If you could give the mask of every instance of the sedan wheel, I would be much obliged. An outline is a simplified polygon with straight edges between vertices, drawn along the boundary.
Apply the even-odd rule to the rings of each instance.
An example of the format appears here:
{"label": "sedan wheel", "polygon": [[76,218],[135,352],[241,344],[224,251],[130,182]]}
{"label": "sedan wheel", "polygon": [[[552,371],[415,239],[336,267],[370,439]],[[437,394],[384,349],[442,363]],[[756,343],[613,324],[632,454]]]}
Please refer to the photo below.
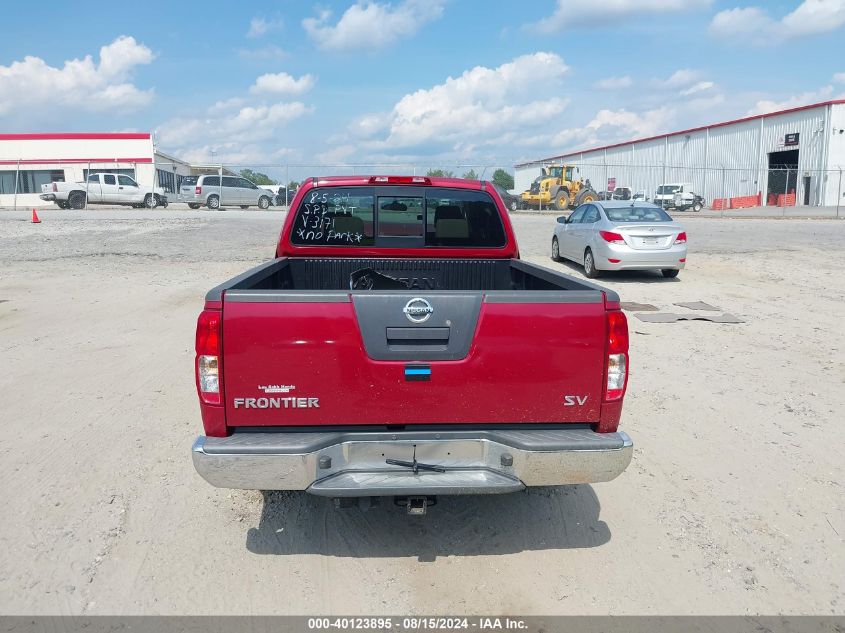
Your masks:
{"label": "sedan wheel", "polygon": [[515,200],[510,203],[510,207],[511,211],[515,211],[514,212],[518,210],[518,204]]}
{"label": "sedan wheel", "polygon": [[585,253],[584,260],[585,277],[593,279],[598,277],[600,273],[595,266],[594,257],[591,250],[587,249]]}
{"label": "sedan wheel", "polygon": [[551,258],[557,262],[561,261],[558,238],[555,236],[552,241],[552,251]]}

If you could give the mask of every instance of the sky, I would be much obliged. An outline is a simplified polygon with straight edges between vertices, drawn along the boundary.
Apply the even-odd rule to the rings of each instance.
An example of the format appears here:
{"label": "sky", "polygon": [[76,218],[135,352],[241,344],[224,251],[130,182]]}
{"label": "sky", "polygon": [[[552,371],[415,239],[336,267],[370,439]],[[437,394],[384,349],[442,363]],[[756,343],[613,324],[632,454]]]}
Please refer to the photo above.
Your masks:
{"label": "sky", "polygon": [[152,2],[104,7],[44,1],[38,19],[22,7],[4,11],[3,36],[0,40],[0,132],[99,131],[153,131],[157,149],[193,162],[222,161],[244,165],[295,164],[494,164],[509,168],[517,162],[845,96],[845,0],[531,0],[425,0],[293,2]]}

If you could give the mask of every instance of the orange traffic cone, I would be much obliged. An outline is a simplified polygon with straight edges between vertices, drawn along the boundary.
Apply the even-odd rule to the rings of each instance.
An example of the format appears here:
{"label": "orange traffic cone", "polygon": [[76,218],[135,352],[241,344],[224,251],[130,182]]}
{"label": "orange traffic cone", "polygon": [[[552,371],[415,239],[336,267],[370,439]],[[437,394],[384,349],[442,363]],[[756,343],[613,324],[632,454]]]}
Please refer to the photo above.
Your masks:
{"label": "orange traffic cone", "polygon": [[32,216],[31,223],[41,223],[41,221],[38,216],[35,209],[33,207],[32,212]]}

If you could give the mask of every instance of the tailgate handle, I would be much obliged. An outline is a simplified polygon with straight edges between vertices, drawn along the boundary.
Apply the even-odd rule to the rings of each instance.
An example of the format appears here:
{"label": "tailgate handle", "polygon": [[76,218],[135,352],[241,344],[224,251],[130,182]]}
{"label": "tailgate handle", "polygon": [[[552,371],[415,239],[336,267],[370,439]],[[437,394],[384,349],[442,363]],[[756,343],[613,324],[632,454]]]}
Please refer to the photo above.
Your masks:
{"label": "tailgate handle", "polygon": [[416,349],[431,349],[441,347],[445,349],[449,344],[450,327],[434,327],[430,328],[410,327],[387,327],[386,334],[388,348],[395,350],[412,351]]}

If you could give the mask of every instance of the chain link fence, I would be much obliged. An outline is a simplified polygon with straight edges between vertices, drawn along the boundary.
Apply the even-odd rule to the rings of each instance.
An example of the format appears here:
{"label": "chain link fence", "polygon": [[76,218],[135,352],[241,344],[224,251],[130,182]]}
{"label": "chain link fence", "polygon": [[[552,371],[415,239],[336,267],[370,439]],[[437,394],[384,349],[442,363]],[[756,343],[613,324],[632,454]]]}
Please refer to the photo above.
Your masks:
{"label": "chain link fence", "polygon": [[[574,160],[566,164],[576,167],[572,179],[592,188],[600,199],[643,199],[675,208],[696,197],[700,198],[703,207],[715,210],[726,210],[756,207],[829,207],[838,209],[845,204],[845,184],[843,180],[843,168],[823,170],[802,168],[796,165],[779,165],[766,168],[751,168],[722,166],[692,167],[688,166],[593,163]],[[528,184],[542,178],[541,167],[553,167],[559,163],[549,163],[518,167],[515,186],[528,188]],[[550,207],[549,196],[540,196],[546,200],[545,207]]]}
{"label": "chain link fence", "polygon": [[[83,208],[98,203],[140,206],[165,204],[196,204],[196,183],[200,175],[216,176],[221,198],[225,203],[224,187],[247,180],[267,196],[272,207],[287,207],[300,183],[308,178],[342,175],[430,175],[491,180],[498,169],[513,174],[508,165],[478,162],[382,163],[309,164],[305,163],[222,163],[192,164],[157,160],[127,162],[115,160],[91,162],[80,160],[33,165],[22,161],[10,165],[8,160],[0,167],[0,208],[13,209],[52,205],[52,200],[42,200],[41,195],[60,194],[65,182],[83,193],[70,208]],[[701,197],[705,208],[723,210],[765,206],[785,208],[795,206],[834,207],[839,218],[840,206],[845,206],[845,186],[842,168],[827,170],[807,170],[794,165],[777,165],[767,169],[719,166],[697,167],[664,165],[602,164],[572,162],[578,169],[573,178],[590,184],[599,198],[656,200],[667,196],[666,185],[683,185],[685,191]],[[519,208],[557,210],[551,199],[530,205],[521,203],[521,195],[540,174],[540,164],[517,167],[515,188],[511,189]],[[99,174],[114,174],[114,182],[106,183],[93,177]],[[247,200],[248,205],[236,202],[228,206],[254,206],[256,202]]]}
{"label": "chain link fence", "polygon": [[[245,178],[258,187],[272,193],[271,204],[275,206],[287,206],[300,183],[307,178],[342,175],[426,175],[491,180],[495,171],[507,166],[478,163],[382,163],[360,164],[253,163],[247,164],[223,163],[189,164],[184,162],[155,160],[127,162],[119,159],[104,161],[59,161],[37,165],[24,161],[6,161],[0,168],[0,208],[17,209],[54,203],[51,199],[44,200],[41,196],[63,198],[62,191],[70,187],[81,193],[70,208],[86,208],[90,204],[124,204],[136,206],[149,203],[192,203],[195,198],[192,193],[199,176],[217,176],[222,195],[228,185],[236,186],[231,179]],[[112,174],[107,184],[98,174]]]}

